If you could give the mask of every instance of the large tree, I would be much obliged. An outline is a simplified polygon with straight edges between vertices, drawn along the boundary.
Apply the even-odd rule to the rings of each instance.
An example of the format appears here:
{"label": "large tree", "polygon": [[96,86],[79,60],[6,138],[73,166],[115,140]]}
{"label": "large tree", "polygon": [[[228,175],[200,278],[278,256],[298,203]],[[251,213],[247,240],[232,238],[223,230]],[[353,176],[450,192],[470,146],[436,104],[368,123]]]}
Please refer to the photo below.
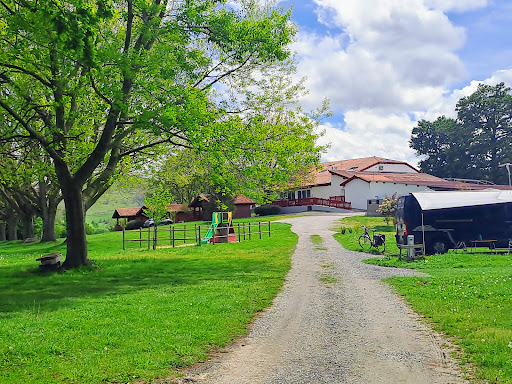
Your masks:
{"label": "large tree", "polygon": [[237,194],[241,193],[254,199],[260,203],[271,201],[275,198],[279,190],[301,183],[309,174],[309,170],[318,163],[324,147],[317,145],[317,139],[322,133],[318,128],[321,118],[329,114],[328,101],[324,100],[318,110],[305,113],[298,105],[299,100],[306,92],[302,81],[294,82],[292,78],[294,71],[293,61],[289,61],[286,65],[264,71],[263,76],[256,80],[250,81],[243,79],[227,107],[230,112],[223,122],[215,126],[215,130],[209,134],[210,140],[202,149],[181,151],[168,158],[156,176],[157,183],[164,183],[173,193],[177,203],[189,202],[197,193],[209,193],[222,205],[230,206]]}
{"label": "large tree", "polygon": [[56,240],[54,225],[58,205],[61,200],[60,189],[49,157],[36,142],[21,142],[22,146],[15,143],[10,143],[0,146],[0,181],[0,194],[13,211],[17,211],[23,222],[24,232],[23,239],[34,238],[33,220],[35,216],[41,217],[43,226],[41,238],[43,242]]}
{"label": "large tree", "polygon": [[469,151],[470,143],[465,136],[460,126],[455,119],[442,116],[431,122],[424,120],[419,121],[417,126],[413,128],[410,142],[410,146],[414,149],[418,155],[425,155],[424,159],[420,161],[420,169],[424,172],[440,177],[467,178],[475,178],[473,172],[468,166],[471,162],[471,157]]}
{"label": "large tree", "polygon": [[457,103],[456,110],[458,114],[458,121],[470,144],[470,152],[472,156],[472,163],[468,166],[474,170],[479,179],[487,180],[502,184],[507,183],[507,175],[504,170],[499,168],[499,164],[512,161],[512,103],[511,88],[505,86],[503,82],[493,86],[480,84],[477,89],[472,95],[463,98]]}
{"label": "large tree", "polygon": [[116,2],[108,0],[66,0],[57,2],[6,0],[0,3],[0,83],[0,106],[11,119],[11,124],[3,126],[2,138],[36,141],[51,158],[64,200],[67,226],[67,252],[63,268],[75,267],[89,263],[85,229],[85,212],[111,184],[119,164],[141,151],[161,144],[196,147],[209,141],[209,128],[222,121],[221,94],[212,94],[213,89],[237,76],[250,77],[254,71],[285,59],[290,55],[286,47],[296,30],[290,22],[290,13],[271,9],[260,9],[256,1],[227,2],[219,0],[129,0]]}
{"label": "large tree", "polygon": [[512,97],[510,93],[511,89],[501,83],[494,86],[480,84],[474,93],[459,100],[456,107],[457,119],[441,117],[432,122],[421,120],[413,130],[410,145],[418,154],[426,157],[419,163],[422,171],[441,177],[449,177],[485,180],[503,184],[507,182],[507,174],[498,165],[512,161],[512,149],[510,145],[512,138]]}

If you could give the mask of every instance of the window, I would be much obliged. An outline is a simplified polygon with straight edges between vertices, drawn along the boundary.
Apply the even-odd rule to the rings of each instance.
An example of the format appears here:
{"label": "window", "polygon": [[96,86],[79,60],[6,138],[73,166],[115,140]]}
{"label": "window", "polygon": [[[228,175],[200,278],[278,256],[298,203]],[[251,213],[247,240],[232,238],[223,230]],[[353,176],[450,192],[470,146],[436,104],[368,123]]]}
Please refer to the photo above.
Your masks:
{"label": "window", "polygon": [[287,198],[288,199],[295,199],[295,191],[290,191],[289,193],[288,191]]}
{"label": "window", "polygon": [[343,196],[344,198],[345,194],[345,188],[342,188],[341,191],[340,196]]}
{"label": "window", "polygon": [[300,190],[302,191],[298,191],[298,197],[299,199],[310,198],[311,196],[311,190]]}

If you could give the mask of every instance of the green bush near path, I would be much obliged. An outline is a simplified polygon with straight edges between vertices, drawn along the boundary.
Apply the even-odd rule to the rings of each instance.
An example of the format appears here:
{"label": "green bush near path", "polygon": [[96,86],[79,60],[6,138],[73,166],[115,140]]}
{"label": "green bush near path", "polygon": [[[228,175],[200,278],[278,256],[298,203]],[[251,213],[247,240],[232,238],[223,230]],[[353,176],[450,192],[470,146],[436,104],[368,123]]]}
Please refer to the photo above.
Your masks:
{"label": "green bush near path", "polygon": [[283,284],[297,240],[287,224],[272,223],[272,236],[244,242],[211,246],[122,251],[122,233],[105,233],[88,237],[90,256],[97,267],[73,270],[62,273],[39,273],[35,259],[42,254],[65,250],[62,244],[22,244],[18,242],[0,242],[0,383],[144,383],[153,379],[172,376],[175,370],[205,359],[211,350],[222,346],[247,332],[247,326],[257,313],[269,305]]}
{"label": "green bush near path", "polygon": [[[412,268],[430,275],[426,278],[410,277],[396,277],[387,280],[413,306],[414,310],[424,315],[435,329],[446,334],[460,349],[459,359],[477,380],[490,383],[512,383],[512,255],[485,252],[472,254],[451,250],[447,254],[430,256],[415,262],[398,261],[398,249],[391,247],[395,240],[391,236],[387,236],[385,257],[367,259],[367,263],[384,266]],[[384,219],[357,216],[345,219],[336,226],[374,225],[387,234]],[[350,249],[356,249],[353,235],[346,232],[345,235],[338,234],[334,235],[343,245]]]}

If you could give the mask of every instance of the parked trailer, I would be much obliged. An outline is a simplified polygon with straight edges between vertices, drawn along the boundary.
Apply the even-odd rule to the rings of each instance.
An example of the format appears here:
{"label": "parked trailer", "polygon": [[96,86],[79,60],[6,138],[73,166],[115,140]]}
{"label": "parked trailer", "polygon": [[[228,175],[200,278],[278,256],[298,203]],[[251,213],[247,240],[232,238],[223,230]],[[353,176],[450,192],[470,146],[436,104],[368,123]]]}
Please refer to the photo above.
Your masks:
{"label": "parked trailer", "polygon": [[396,213],[396,240],[399,247],[407,244],[407,235],[414,235],[414,244],[422,244],[426,254],[444,253],[451,249],[478,244],[482,246],[508,247],[512,238],[512,190],[483,190],[481,191],[460,191],[416,192],[399,198]]}

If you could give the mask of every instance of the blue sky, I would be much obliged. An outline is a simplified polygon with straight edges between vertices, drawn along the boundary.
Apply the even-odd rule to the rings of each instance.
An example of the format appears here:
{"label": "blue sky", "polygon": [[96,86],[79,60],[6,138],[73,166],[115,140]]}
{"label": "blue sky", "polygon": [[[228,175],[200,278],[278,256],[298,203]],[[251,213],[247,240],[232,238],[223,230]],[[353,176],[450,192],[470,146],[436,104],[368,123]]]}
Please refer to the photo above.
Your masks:
{"label": "blue sky", "polygon": [[297,52],[298,77],[307,76],[306,86],[311,91],[302,103],[306,109],[316,108],[324,97],[329,98],[335,116],[323,122],[322,127],[326,133],[320,143],[332,145],[322,160],[327,161],[369,156],[378,156],[408,161],[415,166],[418,160],[408,145],[411,130],[420,119],[432,120],[441,115],[455,116],[454,109],[457,101],[475,90],[479,82],[493,85],[501,81],[512,87],[512,40],[508,34],[512,21],[512,0],[284,0],[278,4],[287,7],[293,6],[293,18],[299,27],[299,33],[292,49]]}

